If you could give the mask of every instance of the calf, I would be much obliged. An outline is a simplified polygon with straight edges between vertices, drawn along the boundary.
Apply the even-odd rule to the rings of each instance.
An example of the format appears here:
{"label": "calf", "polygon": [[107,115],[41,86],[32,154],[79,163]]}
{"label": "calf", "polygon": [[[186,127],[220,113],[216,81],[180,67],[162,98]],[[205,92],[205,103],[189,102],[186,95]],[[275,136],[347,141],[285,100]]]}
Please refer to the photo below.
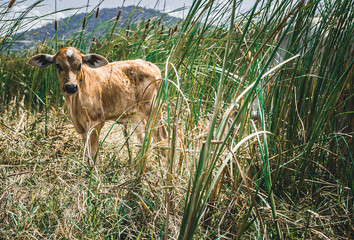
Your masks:
{"label": "calf", "polygon": [[[89,54],[83,55],[76,49],[72,47],[67,47],[59,50],[55,55],[41,54],[35,56],[28,60],[28,64],[40,68],[46,68],[52,64],[56,65],[61,91],[65,99],[65,105],[76,130],[83,138],[83,142],[88,144],[88,158],[93,158],[96,154],[98,150],[98,141],[100,131],[104,124],[108,120],[116,120],[121,124],[126,124],[130,122],[139,124],[139,130],[143,126],[143,122],[147,120],[152,110],[153,101],[157,93],[161,77],[160,69],[155,65],[149,62],[142,60],[121,61],[109,63],[106,58],[96,54]],[[166,132],[163,126],[155,130],[153,134],[156,141],[166,138]],[[160,120],[160,113],[155,113]],[[142,141],[142,135],[138,136]]]}

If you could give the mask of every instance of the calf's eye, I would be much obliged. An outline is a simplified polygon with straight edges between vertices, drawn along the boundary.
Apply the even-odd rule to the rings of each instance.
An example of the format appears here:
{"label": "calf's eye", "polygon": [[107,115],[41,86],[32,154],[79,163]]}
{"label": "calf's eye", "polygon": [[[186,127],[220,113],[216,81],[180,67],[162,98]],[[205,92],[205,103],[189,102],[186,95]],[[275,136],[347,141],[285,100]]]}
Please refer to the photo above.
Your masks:
{"label": "calf's eye", "polygon": [[60,64],[56,64],[56,66],[59,72],[61,72],[63,70]]}
{"label": "calf's eye", "polygon": [[81,63],[80,63],[77,69],[78,71],[81,70]]}

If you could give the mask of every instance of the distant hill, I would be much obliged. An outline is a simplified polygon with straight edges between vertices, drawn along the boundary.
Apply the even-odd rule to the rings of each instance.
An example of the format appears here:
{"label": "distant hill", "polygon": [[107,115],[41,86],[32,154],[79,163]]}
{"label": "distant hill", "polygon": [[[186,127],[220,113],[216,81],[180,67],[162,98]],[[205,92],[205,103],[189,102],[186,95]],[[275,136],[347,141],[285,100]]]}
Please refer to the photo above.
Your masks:
{"label": "distant hill", "polygon": [[[74,37],[82,30],[82,23],[85,17],[87,18],[85,30],[86,33],[91,33],[95,30],[94,36],[98,37],[106,31],[111,29],[117,17],[120,8],[103,8],[105,9],[100,9],[98,17],[96,19],[96,12],[92,12],[91,18],[89,14],[85,13],[76,14],[58,21],[58,40],[65,40]],[[132,6],[122,7],[122,12],[116,27],[119,28],[125,27],[126,24],[137,23],[142,21],[146,21],[150,18],[158,19],[162,18],[162,22],[168,26],[174,25],[181,19],[168,15],[156,10]],[[12,47],[13,50],[17,49],[26,48],[44,40],[49,41],[55,36],[54,22],[44,26],[28,31],[25,33],[20,33],[16,36],[23,35]],[[105,27],[100,28],[104,23]]]}

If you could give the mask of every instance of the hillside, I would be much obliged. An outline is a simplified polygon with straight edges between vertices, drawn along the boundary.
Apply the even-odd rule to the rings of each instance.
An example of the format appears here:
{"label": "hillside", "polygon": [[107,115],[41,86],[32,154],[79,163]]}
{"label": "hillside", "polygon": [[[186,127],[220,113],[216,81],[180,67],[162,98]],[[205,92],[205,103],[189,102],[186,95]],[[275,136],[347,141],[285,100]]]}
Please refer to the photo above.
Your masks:
{"label": "hillside", "polygon": [[[97,19],[96,16],[96,12],[76,14],[72,16],[64,18],[58,21],[58,39],[61,40],[71,39],[80,34],[83,26],[83,21],[86,16],[87,21],[86,21],[84,33],[92,34],[97,38],[106,31],[112,28],[119,12],[120,8],[106,8],[100,9]],[[153,9],[141,8],[134,6],[128,6],[122,8],[121,14],[117,23],[116,28],[120,28],[124,27],[128,24],[133,24],[146,21],[150,18],[153,19],[162,19],[162,22],[168,26],[175,25],[180,19]],[[45,41],[49,41],[55,38],[56,33],[54,25],[54,22],[41,27],[33,29],[25,33],[19,33],[16,37],[23,35],[20,40],[13,45],[12,49],[17,49],[25,47],[29,47],[39,42]]]}

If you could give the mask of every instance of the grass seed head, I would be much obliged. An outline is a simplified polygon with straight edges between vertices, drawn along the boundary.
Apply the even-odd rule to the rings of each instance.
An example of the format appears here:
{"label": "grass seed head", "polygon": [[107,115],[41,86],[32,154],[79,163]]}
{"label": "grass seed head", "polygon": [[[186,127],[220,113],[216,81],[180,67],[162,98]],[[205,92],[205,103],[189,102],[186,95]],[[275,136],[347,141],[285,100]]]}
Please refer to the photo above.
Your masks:
{"label": "grass seed head", "polygon": [[121,15],[122,10],[121,8],[118,12],[116,19],[116,23],[120,18],[120,14]]}
{"label": "grass seed head", "polygon": [[15,1],[16,0],[10,0],[12,1],[8,4],[8,8],[10,8],[14,5]]}
{"label": "grass seed head", "polygon": [[127,38],[129,36],[130,26],[130,25],[127,26],[126,34]]}
{"label": "grass seed head", "polygon": [[145,24],[145,29],[146,31],[149,27],[151,19],[149,18],[147,21],[146,26]]}
{"label": "grass seed head", "polygon": [[87,17],[85,16],[83,20],[82,29],[85,29],[86,25]]}

